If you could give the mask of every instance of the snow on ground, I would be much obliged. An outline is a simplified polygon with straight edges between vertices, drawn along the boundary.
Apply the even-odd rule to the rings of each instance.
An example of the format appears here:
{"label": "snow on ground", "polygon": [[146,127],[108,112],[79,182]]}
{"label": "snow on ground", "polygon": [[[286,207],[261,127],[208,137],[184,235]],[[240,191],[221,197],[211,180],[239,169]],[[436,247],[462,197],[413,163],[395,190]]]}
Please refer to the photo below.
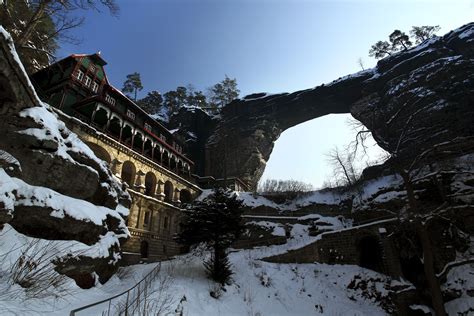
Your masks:
{"label": "snow on ground", "polygon": [[[282,211],[294,211],[299,209],[299,208],[314,204],[323,204],[330,205],[339,204],[346,196],[338,194],[329,191],[325,192],[317,191],[313,191],[315,192],[310,192],[287,203],[283,204],[278,204],[268,199],[263,196],[253,193],[249,192],[236,192],[239,199],[242,200],[244,205],[254,208],[260,206],[265,206],[273,208]],[[213,192],[202,192],[206,196]]]}
{"label": "snow on ground", "polygon": [[276,236],[285,236],[285,232],[284,225],[279,223],[272,222],[266,221],[252,221],[245,224],[250,225],[254,225],[262,227],[266,229],[267,230],[271,230],[271,235]]}
{"label": "snow on ground", "polygon": [[[287,244],[283,245],[236,251],[232,250],[230,257],[234,272],[233,282],[222,289],[206,277],[200,256],[195,253],[182,256],[162,264],[161,272],[150,290],[149,301],[156,302],[173,315],[176,309],[183,311],[183,315],[346,315],[387,315],[375,300],[375,294],[363,290],[353,284],[366,279],[376,279],[369,288],[386,295],[387,291],[384,287],[389,284],[389,280],[374,272],[354,266],[315,264],[278,264],[263,262],[258,259],[273,253],[286,251],[293,246],[304,243],[307,237],[307,226],[296,224],[293,228],[294,239]],[[0,299],[0,309],[4,311],[1,315],[41,315],[47,313],[52,316],[68,314],[71,309],[101,300],[129,289],[158,264],[142,264],[123,268],[105,284],[86,290],[78,289],[72,280],[67,279],[54,291],[61,296],[47,295],[40,299],[28,298],[28,294],[20,287],[9,282],[7,269],[34,238],[29,238],[14,231],[10,226],[6,225],[0,240],[1,284]],[[53,249],[58,253],[81,249],[80,243],[68,241],[53,241]],[[84,311],[78,315],[101,315],[101,311],[95,310]],[[212,290],[221,296],[217,299],[210,296]],[[42,239],[40,243],[49,243]]]}

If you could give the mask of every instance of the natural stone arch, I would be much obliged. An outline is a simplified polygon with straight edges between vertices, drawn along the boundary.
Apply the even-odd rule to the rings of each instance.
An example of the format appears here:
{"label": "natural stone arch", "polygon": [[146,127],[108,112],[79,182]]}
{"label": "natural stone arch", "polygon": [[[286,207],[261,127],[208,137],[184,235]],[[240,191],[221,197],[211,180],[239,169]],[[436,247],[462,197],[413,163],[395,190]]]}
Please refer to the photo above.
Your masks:
{"label": "natural stone arch", "polygon": [[154,173],[150,171],[151,172],[146,173],[145,178],[145,194],[149,196],[153,196],[155,192],[156,188],[157,179]]}
{"label": "natural stone arch", "polygon": [[192,202],[192,196],[190,191],[186,189],[182,189],[180,192],[180,199],[181,203],[188,203]]}
{"label": "natural stone arch", "polygon": [[368,233],[363,234],[359,234],[356,242],[356,246],[358,253],[358,262],[359,266],[379,272],[383,272],[383,262],[382,258],[383,256],[383,252],[379,237],[374,234]]}
{"label": "natural stone arch", "polygon": [[123,181],[129,185],[129,187],[133,188],[135,179],[136,169],[135,165],[130,161],[125,161],[122,166],[121,178],[122,180]]}
{"label": "natural stone arch", "polygon": [[89,147],[99,159],[100,159],[107,162],[110,166],[110,164],[112,160],[110,155],[106,149],[97,144],[89,142],[86,142],[86,143]]}
{"label": "natural stone arch", "polygon": [[164,198],[166,202],[172,202],[173,200],[174,191],[174,187],[171,181],[170,182],[169,180],[165,182],[164,189],[165,198]]}

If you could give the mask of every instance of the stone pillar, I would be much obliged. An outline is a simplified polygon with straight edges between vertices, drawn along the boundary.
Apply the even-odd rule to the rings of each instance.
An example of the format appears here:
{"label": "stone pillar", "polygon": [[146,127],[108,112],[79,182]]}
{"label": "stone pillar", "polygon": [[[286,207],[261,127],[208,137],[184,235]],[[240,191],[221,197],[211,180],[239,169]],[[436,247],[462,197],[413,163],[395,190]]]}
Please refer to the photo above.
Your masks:
{"label": "stone pillar", "polygon": [[139,170],[136,175],[135,185],[135,189],[140,192],[143,193],[144,193],[145,189],[145,173],[140,170]]}
{"label": "stone pillar", "polygon": [[120,179],[121,179],[121,166],[123,162],[118,159],[113,159],[110,165],[111,170],[114,176],[115,176]]}
{"label": "stone pillar", "polygon": [[156,187],[156,191],[155,196],[158,200],[163,201],[165,197],[165,195],[163,191],[164,187],[164,182],[160,180],[158,180]]}
{"label": "stone pillar", "polygon": [[181,203],[180,198],[180,190],[176,188],[174,192],[173,202],[177,203]]}

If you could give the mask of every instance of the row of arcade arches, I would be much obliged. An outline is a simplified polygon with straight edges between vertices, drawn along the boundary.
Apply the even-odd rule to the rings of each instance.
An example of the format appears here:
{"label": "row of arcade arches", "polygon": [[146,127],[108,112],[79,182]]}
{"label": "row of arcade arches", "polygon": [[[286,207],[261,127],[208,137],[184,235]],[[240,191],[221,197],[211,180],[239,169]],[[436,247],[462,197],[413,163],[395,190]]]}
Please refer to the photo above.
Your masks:
{"label": "row of arcade arches", "polygon": [[128,122],[122,119],[117,115],[102,105],[98,105],[96,109],[93,111],[91,119],[92,125],[101,130],[106,132],[115,139],[150,159],[180,175],[189,176],[191,172],[191,167],[189,163],[179,157],[157,141],[145,135],[145,133]]}
{"label": "row of arcade arches", "polygon": [[[168,180],[164,182],[158,179],[154,173],[150,171],[145,174],[144,179],[144,183],[138,183],[144,187],[144,194],[151,197],[159,197],[159,194],[163,196],[164,201],[170,203],[179,201],[183,203],[187,203],[191,202],[192,198],[191,192],[186,189],[179,190],[175,188],[172,182]],[[137,187],[137,170],[134,163],[131,161],[125,161],[122,165],[120,173],[122,181],[128,184],[131,189]],[[111,166],[112,159],[109,153],[105,149],[98,145],[93,143],[88,143],[88,145],[96,155],[99,158],[105,161]]]}

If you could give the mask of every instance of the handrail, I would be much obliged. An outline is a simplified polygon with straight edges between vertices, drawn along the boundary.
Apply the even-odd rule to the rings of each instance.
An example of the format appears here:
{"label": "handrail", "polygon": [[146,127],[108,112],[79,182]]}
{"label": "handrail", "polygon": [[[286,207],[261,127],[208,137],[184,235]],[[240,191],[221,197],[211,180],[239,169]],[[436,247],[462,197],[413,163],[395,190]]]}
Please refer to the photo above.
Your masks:
{"label": "handrail", "polygon": [[149,280],[152,281],[157,274],[161,269],[161,262],[159,262],[159,264],[155,267],[144,277],[137,283],[132,287],[127,290],[108,298],[82,307],[71,310],[70,314],[68,315],[73,316],[75,316],[77,312],[96,306],[109,301],[109,306],[108,308],[110,313],[110,302],[114,299],[123,295],[127,294],[127,304],[128,304],[129,295],[130,291],[134,290],[137,287],[148,278],[152,278]]}

